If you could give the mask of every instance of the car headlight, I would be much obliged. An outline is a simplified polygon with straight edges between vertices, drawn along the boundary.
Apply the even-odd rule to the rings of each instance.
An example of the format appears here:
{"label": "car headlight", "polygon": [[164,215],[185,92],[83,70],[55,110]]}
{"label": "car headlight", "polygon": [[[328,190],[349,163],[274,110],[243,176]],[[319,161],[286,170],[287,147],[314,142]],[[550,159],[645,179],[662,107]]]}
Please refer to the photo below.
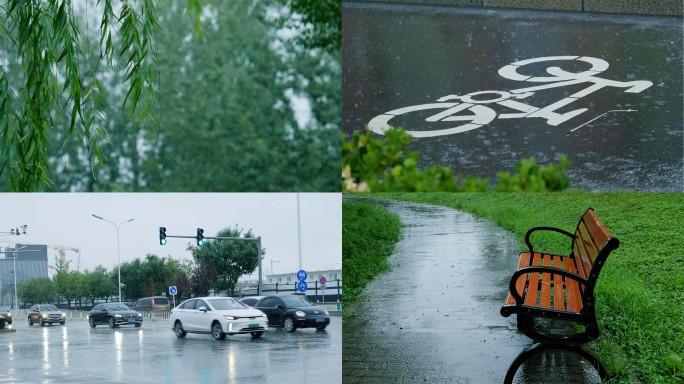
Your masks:
{"label": "car headlight", "polygon": [[304,317],[305,316],[305,312],[300,310],[299,310],[295,312],[296,316],[300,317]]}
{"label": "car headlight", "polygon": [[138,317],[142,317],[142,313],[138,313],[137,315]]}
{"label": "car headlight", "polygon": [[261,316],[261,317],[266,318],[268,317],[266,316],[268,315],[264,314],[262,315]]}
{"label": "car headlight", "polygon": [[323,311],[326,316],[330,315],[328,314],[330,313],[326,310]]}
{"label": "car headlight", "polygon": [[65,317],[65,313],[62,312],[61,315],[62,319],[63,318]]}
{"label": "car headlight", "polygon": [[121,318],[122,316],[118,314],[116,314],[115,317],[117,318]]}
{"label": "car headlight", "polygon": [[44,318],[47,318],[48,316],[48,314],[42,314],[43,319]]}
{"label": "car headlight", "polygon": [[235,320],[235,317],[231,316],[226,316],[226,319],[229,320]]}
{"label": "car headlight", "polygon": [[8,317],[11,317],[13,315],[10,313],[8,313]]}

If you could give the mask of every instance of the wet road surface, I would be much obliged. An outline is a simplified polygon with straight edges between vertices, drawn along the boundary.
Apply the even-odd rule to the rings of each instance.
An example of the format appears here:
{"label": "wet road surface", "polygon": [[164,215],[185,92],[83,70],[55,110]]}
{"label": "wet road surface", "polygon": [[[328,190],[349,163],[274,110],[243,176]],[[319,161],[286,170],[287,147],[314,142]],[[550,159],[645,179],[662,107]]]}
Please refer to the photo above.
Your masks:
{"label": "wet road surface", "polygon": [[569,173],[573,178],[573,187],[593,190],[682,191],[684,186],[682,103],[682,17],[643,16],[522,10],[378,4],[343,2],[343,128],[346,134],[363,130],[367,123],[377,133],[389,125],[401,126],[415,135],[410,148],[420,153],[421,166],[434,165],[451,166],[459,176],[472,175],[494,179],[499,171],[510,170],[521,159],[533,156],[541,163],[557,162],[559,154],[567,154],[573,164]]}
{"label": "wet road surface", "polygon": [[[510,364],[532,341],[518,332],[515,323],[515,316],[505,318],[498,314],[507,292],[508,282],[515,268],[520,247],[512,235],[488,222],[449,208],[398,202],[385,203],[388,210],[398,215],[405,225],[404,239],[397,244],[394,255],[390,259],[393,269],[372,282],[365,291],[366,301],[344,310],[353,314],[345,321],[343,335],[343,383],[436,383],[501,383]],[[589,364],[569,353],[551,352],[535,357],[522,366],[514,381],[519,383],[538,382],[597,382],[598,375]]]}
{"label": "wet road surface", "polygon": [[309,383],[316,382],[341,383],[341,319],[333,315],[330,326],[324,331],[303,329],[288,333],[278,328],[271,328],[259,339],[254,339],[249,335],[236,335],[217,342],[209,335],[188,334],[185,339],[177,339],[166,320],[144,323],[141,328],[123,327],[112,329],[101,325],[92,330],[85,321],[70,321],[64,326],[31,327],[18,320],[14,326],[17,332],[0,334],[1,347],[0,383],[125,383],[279,383],[294,382]]}

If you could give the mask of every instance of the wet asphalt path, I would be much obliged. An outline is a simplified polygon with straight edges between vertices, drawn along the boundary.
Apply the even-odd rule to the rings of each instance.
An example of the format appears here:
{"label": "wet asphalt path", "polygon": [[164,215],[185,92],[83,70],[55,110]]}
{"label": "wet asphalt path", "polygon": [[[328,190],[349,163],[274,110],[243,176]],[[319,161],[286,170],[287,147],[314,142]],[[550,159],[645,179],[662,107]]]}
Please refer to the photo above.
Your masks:
{"label": "wet asphalt path", "polygon": [[194,383],[315,383],[324,378],[326,383],[341,383],[341,317],[333,316],[330,326],[324,331],[301,329],[291,333],[273,327],[259,339],[254,339],[249,335],[236,335],[217,342],[209,335],[188,334],[185,339],[177,339],[165,320],[145,323],[141,328],[123,327],[112,329],[101,325],[92,330],[85,321],[67,321],[66,326],[29,326],[19,320],[14,326],[17,332],[0,334],[0,383],[6,383]]}
{"label": "wet asphalt path", "polygon": [[[559,154],[567,154],[573,164],[569,172],[573,179],[573,187],[591,190],[684,191],[684,142],[682,92],[682,17],[644,16],[543,11],[343,2],[343,130],[348,135],[370,124],[378,131],[387,125],[400,126],[415,134],[410,149],[419,151],[421,166],[442,165],[454,168],[459,176],[472,175],[494,179],[499,171],[511,171],[518,160],[534,156],[539,163],[557,162]],[[419,110],[405,110],[416,106],[424,106]],[[549,60],[560,55],[565,59]]]}
{"label": "wet asphalt path", "polygon": [[[508,281],[515,268],[520,247],[511,234],[488,222],[449,208],[398,202],[384,203],[388,210],[398,215],[405,225],[404,239],[399,242],[390,260],[393,268],[372,282],[365,291],[366,301],[344,310],[354,314],[344,323],[343,368],[343,383],[501,383],[512,360],[526,347],[532,344],[531,340],[517,331],[515,317],[505,318],[498,313],[507,293]],[[591,382],[598,377],[590,366],[570,355],[549,353],[522,367],[515,382]]]}

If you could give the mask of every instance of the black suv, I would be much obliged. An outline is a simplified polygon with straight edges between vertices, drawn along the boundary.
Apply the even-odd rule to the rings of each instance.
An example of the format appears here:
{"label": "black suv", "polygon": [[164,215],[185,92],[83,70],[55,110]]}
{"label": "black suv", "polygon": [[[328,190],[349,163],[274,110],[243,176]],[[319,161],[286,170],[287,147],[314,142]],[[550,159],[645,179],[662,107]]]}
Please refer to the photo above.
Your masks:
{"label": "black suv", "polygon": [[252,307],[260,310],[267,315],[269,322],[269,326],[281,326],[288,332],[293,332],[298,328],[315,328],[318,330],[324,330],[330,322],[329,314],[325,309],[316,306],[307,300],[305,296],[299,295],[272,295],[263,297]]}

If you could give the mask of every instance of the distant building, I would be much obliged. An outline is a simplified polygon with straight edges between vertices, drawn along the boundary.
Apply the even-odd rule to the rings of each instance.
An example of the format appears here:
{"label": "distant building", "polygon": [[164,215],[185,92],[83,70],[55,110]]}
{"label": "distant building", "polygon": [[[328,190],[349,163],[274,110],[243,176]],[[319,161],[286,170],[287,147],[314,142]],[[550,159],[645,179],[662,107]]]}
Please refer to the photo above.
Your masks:
{"label": "distant building", "polygon": [[0,253],[0,302],[4,305],[9,306],[13,304],[14,290],[14,272],[16,263],[16,280],[17,284],[35,278],[48,278],[48,264],[47,245],[27,245],[17,244],[14,248],[8,247],[4,249],[5,253]]}

